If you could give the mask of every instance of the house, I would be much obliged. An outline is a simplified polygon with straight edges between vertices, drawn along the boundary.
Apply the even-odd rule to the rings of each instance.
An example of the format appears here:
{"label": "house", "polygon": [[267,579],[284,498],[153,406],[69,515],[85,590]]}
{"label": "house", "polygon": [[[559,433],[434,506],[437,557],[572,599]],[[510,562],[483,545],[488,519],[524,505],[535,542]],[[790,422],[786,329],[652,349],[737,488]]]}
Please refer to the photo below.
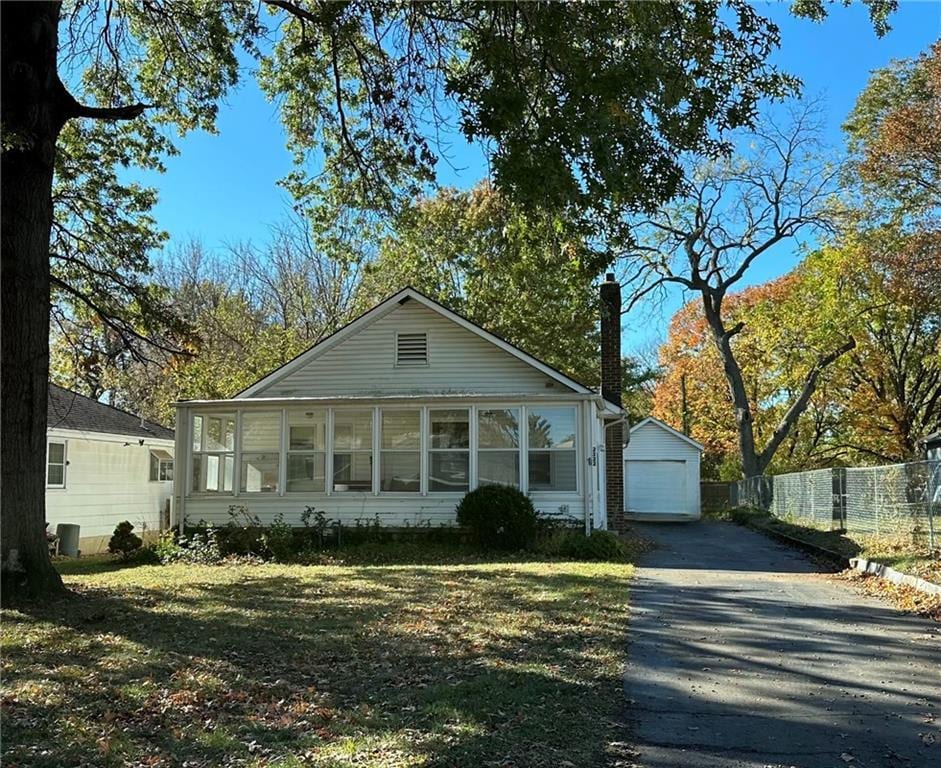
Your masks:
{"label": "house", "polygon": [[924,449],[924,458],[929,461],[936,460],[941,462],[941,430],[927,436],[921,441]]}
{"label": "house", "polygon": [[587,528],[619,527],[623,510],[620,330],[620,288],[611,274],[602,285],[602,393],[583,385],[410,287],[400,291],[229,400],[184,401],[177,404],[176,437],[175,521],[227,523],[230,508],[243,507],[267,523],[279,516],[295,526],[308,506],[343,524],[376,520],[389,527],[454,524],[456,506],[467,491],[485,483],[513,484],[531,496],[540,514],[576,521]]}
{"label": "house", "polygon": [[656,418],[648,417],[631,427],[629,442],[624,451],[624,469],[626,509],[627,519],[644,520],[671,520],[698,519],[700,515],[700,461],[703,450],[702,445]]}
{"label": "house", "polygon": [[167,504],[172,494],[174,439],[173,431],[126,412],[50,383],[47,408],[46,520],[52,533],[60,523],[80,525],[79,546],[83,553],[104,551],[116,525],[125,519],[134,524],[137,532],[157,531],[168,526]]}

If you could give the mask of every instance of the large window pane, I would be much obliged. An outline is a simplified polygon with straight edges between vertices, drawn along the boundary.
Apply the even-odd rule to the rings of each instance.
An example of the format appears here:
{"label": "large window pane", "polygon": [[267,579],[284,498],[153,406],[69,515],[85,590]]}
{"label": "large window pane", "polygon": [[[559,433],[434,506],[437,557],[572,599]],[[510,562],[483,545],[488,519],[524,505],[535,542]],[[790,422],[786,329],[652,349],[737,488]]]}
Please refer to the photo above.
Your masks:
{"label": "large window pane", "polygon": [[64,464],[65,456],[65,447],[64,443],[48,443],[48,462],[51,464]]}
{"label": "large window pane", "polygon": [[420,492],[420,451],[383,451],[380,465],[381,481],[380,490],[394,492]]}
{"label": "large window pane", "polygon": [[420,449],[420,411],[382,410],[381,445],[383,449]]}
{"label": "large window pane", "polygon": [[243,452],[280,452],[281,422],[281,412],[276,411],[258,413],[242,412],[241,437],[241,447]]}
{"label": "large window pane", "polygon": [[575,449],[576,424],[575,409],[567,407],[540,407],[528,409],[529,448],[564,448]]}
{"label": "large window pane", "polygon": [[353,491],[367,492],[372,490],[372,467],[371,454],[367,452],[353,452],[349,453],[334,453],[334,491],[338,492]]}
{"label": "large window pane", "polygon": [[279,456],[276,452],[267,454],[242,454],[241,460],[240,485],[241,492],[248,493],[278,493],[279,475]]}
{"label": "large window pane", "polygon": [[575,451],[565,450],[538,450],[529,452],[529,491],[575,491],[577,487],[577,481],[576,458]]}
{"label": "large window pane", "polygon": [[497,484],[519,486],[519,451],[483,451],[478,454],[478,485]]}
{"label": "large window pane", "polygon": [[192,486],[194,492],[231,492],[233,487],[234,459],[233,455],[205,454],[195,454],[192,460]]}
{"label": "large window pane", "polygon": [[292,492],[306,491],[311,492],[323,492],[325,488],[325,454],[321,452],[305,454],[289,454],[287,462],[287,491]]}
{"label": "large window pane", "polygon": [[[204,451],[234,451],[235,419],[231,416],[207,416],[206,421],[206,443]],[[199,418],[195,416],[194,421]]]}
{"label": "large window pane", "polygon": [[302,450],[311,451],[325,451],[326,414],[324,410],[315,410],[313,411],[288,411],[288,428],[289,434],[288,447],[290,451]]}
{"label": "large window pane", "polygon": [[434,409],[429,411],[430,421],[430,434],[431,440],[430,449],[450,449],[469,448],[469,412],[465,409]]}
{"label": "large window pane", "polygon": [[199,415],[195,415],[193,419],[192,440],[193,444],[192,448],[196,453],[202,449],[203,425],[204,419]]}
{"label": "large window pane", "polygon": [[334,414],[334,451],[345,450],[372,450],[372,410],[347,411],[337,410]]}
{"label": "large window pane", "polygon": [[469,488],[469,453],[465,451],[437,451],[429,454],[430,464],[429,490],[443,492],[451,491],[458,492],[466,492]]}
{"label": "large window pane", "polygon": [[64,471],[65,469],[63,464],[48,464],[47,480],[47,484],[51,486],[60,486],[64,484]]}
{"label": "large window pane", "polygon": [[487,409],[478,411],[478,448],[484,449],[493,448],[515,448],[519,446],[519,424],[518,409]]}

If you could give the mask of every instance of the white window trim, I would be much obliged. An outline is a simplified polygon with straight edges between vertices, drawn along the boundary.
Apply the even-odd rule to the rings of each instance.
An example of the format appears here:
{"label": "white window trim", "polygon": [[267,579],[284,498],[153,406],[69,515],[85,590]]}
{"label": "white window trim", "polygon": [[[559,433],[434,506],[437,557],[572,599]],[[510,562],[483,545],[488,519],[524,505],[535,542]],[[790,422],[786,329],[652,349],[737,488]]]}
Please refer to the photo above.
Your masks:
{"label": "white window trim", "polygon": [[[519,456],[520,490],[524,493],[531,493],[544,500],[569,499],[581,494],[586,484],[581,472],[576,472],[576,490],[529,490],[529,413],[531,409],[566,408],[573,412],[576,420],[575,453],[577,468],[587,455],[584,434],[586,418],[582,410],[572,403],[551,401],[530,406],[518,401],[496,401],[483,403],[457,403],[366,405],[355,404],[334,406],[318,405],[316,409],[325,411],[324,460],[324,491],[287,491],[287,460],[290,455],[288,425],[290,411],[298,410],[299,406],[285,407],[275,410],[271,408],[238,408],[226,411],[203,410],[189,411],[186,422],[187,440],[185,447],[187,459],[183,484],[187,497],[205,498],[251,496],[305,498],[353,497],[370,495],[397,498],[431,497],[436,499],[462,496],[466,491],[433,491],[430,487],[431,456],[435,452],[464,451],[468,452],[468,490],[479,488],[479,414],[481,410],[514,409],[519,417],[519,448],[482,449],[486,451],[517,451]],[[382,454],[381,439],[382,411],[419,411],[420,427],[420,491],[381,491],[381,468]],[[281,429],[279,461],[279,492],[266,494],[241,493],[242,415],[249,412],[279,413]],[[370,412],[372,421],[371,460],[371,489],[359,491],[334,491],[335,414],[350,411]],[[431,446],[431,411],[464,411],[468,414],[469,444],[467,449],[436,449]],[[193,464],[195,456],[219,455],[222,462],[226,456],[233,456],[233,489],[229,491],[195,491],[193,487]],[[225,418],[235,416],[235,443],[233,452],[194,450],[192,444],[193,421],[197,415],[204,418],[200,449],[204,446],[208,437],[206,418]],[[565,448],[546,448],[539,451],[571,451]],[[174,472],[178,476],[179,468],[174,465]],[[46,486],[50,488],[64,488],[60,486]]]}
{"label": "white window trim", "polygon": [[[428,471],[427,482],[427,495],[437,498],[448,494],[455,495],[463,495],[476,487],[475,464],[475,432],[474,423],[476,416],[475,406],[470,404],[458,404],[450,405],[444,404],[427,407],[427,445],[424,452],[427,456]],[[430,488],[430,477],[431,455],[436,453],[459,452],[468,452],[468,491],[435,491]],[[469,433],[468,448],[433,448],[431,442],[430,426],[431,422],[431,411],[459,411],[466,411],[468,415],[468,427]]]}
{"label": "white window trim", "polygon": [[[489,453],[510,452],[515,450],[518,454],[518,469],[520,480],[518,486],[510,486],[519,488],[521,492],[526,493],[524,482],[524,470],[528,476],[528,465],[524,465],[524,438],[523,434],[526,416],[525,406],[521,403],[493,402],[475,406],[475,416],[472,431],[475,436],[475,463],[474,488],[480,487],[479,478],[476,472],[479,466],[478,457],[480,452]],[[479,411],[515,410],[517,414],[518,445],[515,449],[511,447],[501,448],[479,448]]]}
{"label": "white window trim", "polygon": [[156,458],[158,463],[157,470],[157,478],[150,478],[150,463],[148,460],[148,474],[149,482],[172,482],[172,480],[161,479],[161,470],[165,464],[171,464],[171,469],[175,470],[175,464],[173,455],[168,458],[161,458],[156,452],[169,453],[163,449],[151,449],[149,453],[151,458]]}
{"label": "white window trim", "polygon": [[[330,432],[328,436],[327,444],[330,467],[330,474],[325,479],[329,489],[328,495],[334,495],[342,497],[352,497],[363,496],[371,494],[375,495],[376,489],[376,466],[377,462],[375,454],[376,438],[376,407],[364,404],[359,406],[354,405],[333,407],[329,408],[330,416],[328,420],[330,424]],[[356,412],[370,412],[372,420],[371,447],[370,453],[371,457],[371,488],[367,490],[356,490],[338,491],[334,490],[335,480],[333,473],[334,439],[335,416],[337,413]],[[348,453],[367,453],[367,451],[350,449]]]}
{"label": "white window trim", "polygon": [[[51,440],[47,439],[47,449],[45,465],[45,487],[49,489],[55,489],[60,490],[66,488],[69,462],[68,459],[68,440],[64,439],[57,439]],[[63,478],[61,484],[50,484],[48,480],[49,476],[49,446],[52,444],[61,444],[63,447],[62,474]],[[54,466],[60,466],[57,461]]]}
{"label": "white window trim", "polygon": [[[375,470],[375,495],[384,497],[403,498],[415,498],[426,495],[425,489],[426,485],[425,469],[423,463],[423,457],[425,444],[423,407],[416,405],[377,406],[375,443],[376,447]],[[398,453],[412,453],[419,452],[419,491],[384,491],[381,487],[381,465],[383,452]],[[396,411],[403,412],[418,412],[419,420],[419,447],[406,449],[383,449],[381,440],[382,418],[383,413]]]}
{"label": "white window trim", "polygon": [[[582,446],[585,441],[584,437],[580,437],[583,414],[581,409],[573,405],[564,403],[547,403],[536,406],[527,406],[525,415],[526,421],[526,481],[527,493],[529,493],[529,451],[557,451],[562,452],[575,451],[575,490],[556,490],[540,489],[531,492],[537,494],[542,498],[551,499],[558,497],[570,497],[574,495],[581,495],[584,485],[580,470],[582,457],[584,455]],[[575,422],[575,448],[541,448],[529,449],[529,410],[537,411],[552,408],[563,409],[570,409],[574,412]]]}
{"label": "white window trim", "polygon": [[[332,426],[331,417],[332,408],[326,406],[283,408],[282,454],[284,458],[283,483],[281,496],[298,497],[310,497],[327,496],[329,489],[327,470],[328,457],[330,456],[329,443]],[[287,489],[287,467],[290,456],[298,455],[302,456],[324,453],[324,491],[291,491]],[[291,413],[303,413],[307,411],[324,411],[324,425],[323,448],[319,450],[290,449],[289,421]]]}
{"label": "white window trim", "polygon": [[[186,486],[189,490],[189,496],[199,498],[238,497],[240,482],[239,464],[241,457],[240,444],[241,422],[241,410],[230,410],[223,411],[205,410],[191,411],[188,420],[188,430],[189,460],[186,467],[187,473]],[[202,491],[194,489],[192,475],[193,465],[197,456],[218,456],[220,461],[219,480],[223,486],[225,481],[225,457],[233,456],[232,490],[223,490],[214,491],[208,490]],[[223,420],[230,417],[234,419],[233,450],[211,451],[203,450],[206,445],[208,437],[207,418],[219,418]],[[192,425],[196,417],[203,417],[203,423],[200,436],[200,450],[193,449],[193,434]]]}

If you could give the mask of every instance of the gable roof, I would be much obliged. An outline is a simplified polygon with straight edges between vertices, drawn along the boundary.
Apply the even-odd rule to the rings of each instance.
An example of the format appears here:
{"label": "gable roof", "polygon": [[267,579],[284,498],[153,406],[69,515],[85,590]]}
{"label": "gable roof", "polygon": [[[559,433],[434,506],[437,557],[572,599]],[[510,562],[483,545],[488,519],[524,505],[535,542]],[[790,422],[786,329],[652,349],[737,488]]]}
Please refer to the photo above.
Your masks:
{"label": "gable roof", "polygon": [[144,421],[139,417],[49,382],[49,390],[47,402],[47,429],[65,429],[88,432],[117,434],[138,438],[154,438],[168,440],[174,440],[174,431],[153,422]]}
{"label": "gable roof", "polygon": [[649,424],[660,428],[677,438],[682,440],[701,451],[704,451],[704,446],[681,432],[671,427],[664,422],[654,417],[647,417],[631,427],[630,432],[633,433],[640,428]]}
{"label": "gable roof", "polygon": [[[346,325],[234,396],[238,399],[250,397],[265,390],[291,373],[307,364],[407,301],[413,300],[480,337],[577,393],[598,395],[596,391],[567,376],[552,366],[534,357],[497,335],[490,332],[463,316],[451,310],[412,287],[408,286],[381,302]],[[621,410],[612,404],[608,404],[617,411]]]}

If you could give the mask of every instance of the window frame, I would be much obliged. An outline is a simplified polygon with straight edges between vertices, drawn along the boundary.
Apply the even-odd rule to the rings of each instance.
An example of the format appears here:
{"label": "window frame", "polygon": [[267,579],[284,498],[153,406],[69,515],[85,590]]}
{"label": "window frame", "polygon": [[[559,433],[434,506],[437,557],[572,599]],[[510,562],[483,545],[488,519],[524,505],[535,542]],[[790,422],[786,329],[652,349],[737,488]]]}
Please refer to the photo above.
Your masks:
{"label": "window frame", "polygon": [[[332,421],[331,413],[333,409],[329,406],[314,406],[309,408],[291,407],[283,408],[283,433],[282,437],[284,462],[283,473],[283,491],[281,495],[305,495],[310,496],[311,494],[328,495],[328,480],[330,476],[328,466],[328,458],[330,454]],[[323,412],[323,449],[291,449],[290,442],[291,414],[304,414],[314,411]],[[292,456],[311,456],[316,457],[319,453],[323,458],[323,488],[319,490],[293,490],[289,489],[288,465]]]}
{"label": "window frame", "polygon": [[[189,414],[189,460],[187,468],[187,484],[189,495],[198,497],[237,496],[240,484],[239,471],[240,456],[241,410],[230,411],[194,410]],[[193,474],[196,457],[219,457],[219,466],[217,472],[222,490],[199,489],[195,488]],[[208,436],[208,419],[217,418],[224,422],[231,418],[233,422],[233,444],[231,450],[207,450]],[[227,456],[232,458],[232,477],[231,488],[225,490],[225,468]],[[194,448],[194,427],[196,418],[203,419],[200,430],[200,450]]]}
{"label": "window frame", "polygon": [[[426,487],[427,483],[425,461],[424,457],[427,440],[426,431],[425,410],[424,406],[410,405],[379,406],[377,418],[378,430],[377,448],[378,454],[376,481],[377,495],[392,496],[413,497],[427,494]],[[386,453],[409,454],[418,454],[419,486],[416,491],[403,491],[383,490],[382,485],[382,464]],[[383,414],[395,412],[416,412],[418,416],[418,426],[419,444],[417,448],[398,449],[394,448],[383,448],[382,443]]]}
{"label": "window frame", "polygon": [[[581,443],[582,445],[580,415],[582,410],[574,404],[556,403],[546,403],[526,407],[526,476],[527,492],[548,496],[570,496],[581,493],[582,482],[580,469]],[[570,448],[534,448],[530,445],[529,436],[529,415],[531,411],[547,410],[550,409],[566,409],[572,411],[574,419],[573,428],[574,446]],[[571,489],[530,489],[530,454],[534,452],[556,452],[554,451],[572,453],[574,457],[574,467],[575,487]]]}
{"label": "window frame", "polygon": [[[258,496],[283,496],[284,480],[283,470],[285,413],[285,408],[268,409],[263,408],[242,411],[239,412],[236,425],[236,444],[238,451],[236,481],[237,494],[253,497]],[[272,421],[277,423],[278,434],[275,447],[261,450],[257,448],[246,450],[244,444],[245,431],[244,426],[245,416],[266,416],[273,417]],[[247,457],[267,457],[272,455],[276,458],[276,469],[275,467],[276,484],[274,489],[264,490],[251,490],[241,487],[246,479],[244,470]]]}
{"label": "window frame", "polygon": [[[68,460],[68,440],[64,438],[57,438],[51,439],[47,438],[47,448],[45,466],[45,487],[49,489],[55,489],[60,490],[66,488],[69,461]],[[54,462],[54,466],[62,466],[62,483],[49,484],[50,451],[49,448],[51,444],[62,445],[62,462]]]}
{"label": "window frame", "polygon": [[[329,433],[327,445],[329,460],[329,468],[325,467],[325,480],[329,481],[329,495],[345,496],[359,494],[377,494],[376,480],[377,460],[375,455],[377,434],[376,421],[377,406],[371,405],[350,405],[348,406],[329,407]],[[337,452],[335,436],[337,414],[356,412],[369,413],[371,421],[371,431],[368,449],[344,449],[340,454],[361,454],[368,453],[370,457],[370,487],[366,489],[360,489],[336,490],[337,481],[335,476],[336,472],[335,459]],[[326,475],[327,469],[330,474]]]}
{"label": "window frame", "polygon": [[[447,494],[462,495],[475,488],[475,433],[475,407],[471,404],[458,404],[454,405],[442,404],[426,407],[427,412],[425,430],[427,446],[425,451],[427,467],[426,488],[426,495],[442,496]],[[466,448],[434,448],[431,429],[434,411],[463,411],[467,413],[468,435],[468,444]],[[467,453],[467,490],[436,490],[431,487],[432,476],[432,456],[437,453]]]}
{"label": "window frame", "polygon": [[[488,402],[474,407],[474,423],[473,432],[475,436],[474,441],[474,488],[484,487],[480,480],[480,453],[504,453],[517,452],[517,469],[519,480],[516,485],[510,485],[527,494],[523,471],[528,479],[528,465],[524,467],[524,446],[529,431],[522,428],[527,421],[527,411],[524,403]],[[517,426],[517,444],[516,448],[508,447],[486,448],[480,446],[480,412],[485,411],[499,411],[501,410],[512,410],[516,412]]]}
{"label": "window frame", "polygon": [[[151,448],[149,452],[149,468],[148,470],[149,482],[173,482],[174,458],[167,450],[160,448]],[[168,478],[164,476],[167,465],[169,466],[171,476]],[[157,468],[156,477],[153,476],[154,460],[157,460]],[[166,457],[157,454],[164,453]]]}

